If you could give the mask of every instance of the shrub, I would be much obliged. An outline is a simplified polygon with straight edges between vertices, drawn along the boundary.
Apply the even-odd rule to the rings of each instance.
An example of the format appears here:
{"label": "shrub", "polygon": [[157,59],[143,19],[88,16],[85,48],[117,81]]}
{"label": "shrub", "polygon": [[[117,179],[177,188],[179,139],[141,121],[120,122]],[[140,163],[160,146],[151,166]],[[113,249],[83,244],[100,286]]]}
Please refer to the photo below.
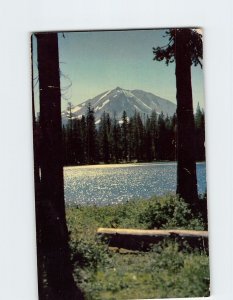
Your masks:
{"label": "shrub", "polygon": [[182,229],[193,229],[200,230],[204,229],[204,224],[200,217],[195,217],[192,212],[188,204],[183,200],[176,196],[169,195],[162,197],[155,197],[150,199],[148,207],[139,214],[139,222],[145,224],[148,229],[158,228],[166,228],[173,229],[177,228]]}
{"label": "shrub", "polygon": [[104,265],[106,262],[108,257],[107,252],[108,250],[106,245],[97,240],[95,241],[90,241],[83,239],[78,239],[80,240],[72,241],[70,243],[71,250],[72,256],[72,261],[76,263],[81,267],[90,267],[94,269],[97,269],[98,264]]}
{"label": "shrub", "polygon": [[180,251],[180,246],[177,242],[165,241],[154,247],[151,252],[151,269],[150,271],[152,275],[154,287],[159,291],[161,297],[200,297],[209,296],[209,286],[210,282],[209,271],[209,261],[208,256],[203,251],[195,250],[190,253],[190,249],[183,248]]}
{"label": "shrub", "polygon": [[[87,206],[71,207],[67,208],[67,222],[70,233],[70,242],[75,280],[84,291],[86,300],[142,298],[157,298],[201,296],[208,296],[209,290],[209,279],[208,256],[205,252],[188,247],[184,242],[168,239],[155,245],[151,251],[143,253],[131,254],[110,253],[106,244],[101,242],[96,236],[96,227],[118,227],[151,229],[151,228],[184,229],[203,229],[205,225],[198,207],[190,208],[187,203],[175,196],[169,195],[161,197],[156,197],[146,200],[134,200],[126,203],[101,207]],[[202,207],[204,213],[204,201]]]}

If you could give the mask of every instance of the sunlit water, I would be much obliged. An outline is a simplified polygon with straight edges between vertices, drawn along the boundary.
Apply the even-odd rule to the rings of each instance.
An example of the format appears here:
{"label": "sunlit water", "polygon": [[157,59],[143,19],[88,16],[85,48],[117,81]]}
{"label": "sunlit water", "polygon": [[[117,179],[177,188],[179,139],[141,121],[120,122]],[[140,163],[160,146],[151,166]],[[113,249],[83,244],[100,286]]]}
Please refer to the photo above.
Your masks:
{"label": "sunlit water", "polygon": [[[161,195],[169,193],[174,193],[176,188],[176,163],[151,163],[131,164],[109,165],[85,166],[65,167],[64,170],[65,192],[65,199],[67,204],[76,204],[101,205],[114,204],[124,202],[133,198],[148,198],[154,195]],[[203,194],[206,190],[206,167],[205,163],[197,163],[198,193]]]}

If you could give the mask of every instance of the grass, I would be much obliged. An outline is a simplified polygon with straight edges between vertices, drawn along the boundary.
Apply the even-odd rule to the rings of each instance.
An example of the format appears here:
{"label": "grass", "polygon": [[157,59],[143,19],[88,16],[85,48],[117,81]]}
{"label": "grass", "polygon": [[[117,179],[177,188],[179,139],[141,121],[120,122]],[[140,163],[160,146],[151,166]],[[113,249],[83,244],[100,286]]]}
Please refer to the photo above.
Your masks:
{"label": "grass", "polygon": [[179,297],[200,297],[209,295],[209,268],[208,255],[205,249],[191,249],[187,246],[181,248],[178,242],[166,240],[157,244],[148,252],[138,252],[122,254],[109,251],[108,246],[96,237],[96,228],[101,227],[134,228],[150,229],[155,228],[184,229],[191,229],[202,230],[207,228],[201,213],[193,213],[185,202],[175,196],[170,195],[162,197],[154,197],[148,200],[136,200],[123,204],[100,207],[89,206],[67,207],[67,221],[70,234],[70,243],[74,268],[74,275],[77,282],[84,292],[87,300],[156,298]]}

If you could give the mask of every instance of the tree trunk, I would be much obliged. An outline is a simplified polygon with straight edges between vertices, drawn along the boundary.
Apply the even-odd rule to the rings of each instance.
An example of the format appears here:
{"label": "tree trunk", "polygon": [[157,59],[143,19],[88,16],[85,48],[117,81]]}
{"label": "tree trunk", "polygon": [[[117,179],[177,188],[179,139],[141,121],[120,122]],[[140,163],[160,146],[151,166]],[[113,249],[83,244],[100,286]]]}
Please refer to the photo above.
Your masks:
{"label": "tree trunk", "polygon": [[[44,291],[43,286],[43,262],[40,243],[41,239],[41,227],[40,225],[42,220],[41,219],[39,215],[40,211],[38,208],[39,208],[40,200],[40,181],[39,158],[39,130],[35,115],[34,91],[34,87],[33,76],[34,75],[33,68],[33,62],[32,65],[32,87],[31,85],[32,91],[32,110],[33,132],[33,141],[34,163],[34,177],[35,197],[36,219],[37,242],[37,259],[38,281],[38,292],[42,299],[45,296],[43,292]],[[31,44],[32,56],[34,51],[33,48],[33,38],[31,38]]]}
{"label": "tree trunk", "polygon": [[[48,299],[64,300],[67,299],[83,299],[80,291],[76,288],[72,274],[72,270],[68,242],[68,232],[65,217],[64,192],[62,157],[62,142],[61,109],[60,79],[59,68],[58,45],[57,33],[41,33],[36,35],[37,41],[40,99],[40,152],[39,163],[41,174],[40,178],[39,191],[36,195],[37,224],[40,223],[37,233],[38,244],[41,261],[39,263],[44,263],[45,269],[45,275],[47,282]],[[40,294],[40,299],[45,296]]]}
{"label": "tree trunk", "polygon": [[177,30],[175,41],[176,53],[175,51],[176,67],[177,109],[177,124],[178,142],[177,157],[178,161],[177,174],[177,194],[187,202],[191,204],[194,204],[198,197],[197,188],[196,166],[195,159],[195,131],[192,96],[191,73],[191,61],[190,54],[188,50],[188,29],[182,29],[181,31]]}

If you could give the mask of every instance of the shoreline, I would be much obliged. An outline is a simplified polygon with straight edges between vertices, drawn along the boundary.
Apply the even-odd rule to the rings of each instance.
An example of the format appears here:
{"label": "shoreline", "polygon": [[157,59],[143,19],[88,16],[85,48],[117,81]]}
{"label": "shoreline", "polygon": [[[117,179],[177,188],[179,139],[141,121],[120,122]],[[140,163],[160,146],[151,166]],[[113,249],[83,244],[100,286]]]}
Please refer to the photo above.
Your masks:
{"label": "shoreline", "polygon": [[[104,163],[102,162],[97,164],[93,164],[67,165],[63,166],[63,168],[71,168],[75,167],[90,168],[97,168],[120,167],[126,167],[149,165],[169,165],[169,164],[173,165],[177,164],[177,161],[154,161],[150,162],[131,162],[113,163]],[[196,164],[206,164],[206,161],[197,161]]]}

